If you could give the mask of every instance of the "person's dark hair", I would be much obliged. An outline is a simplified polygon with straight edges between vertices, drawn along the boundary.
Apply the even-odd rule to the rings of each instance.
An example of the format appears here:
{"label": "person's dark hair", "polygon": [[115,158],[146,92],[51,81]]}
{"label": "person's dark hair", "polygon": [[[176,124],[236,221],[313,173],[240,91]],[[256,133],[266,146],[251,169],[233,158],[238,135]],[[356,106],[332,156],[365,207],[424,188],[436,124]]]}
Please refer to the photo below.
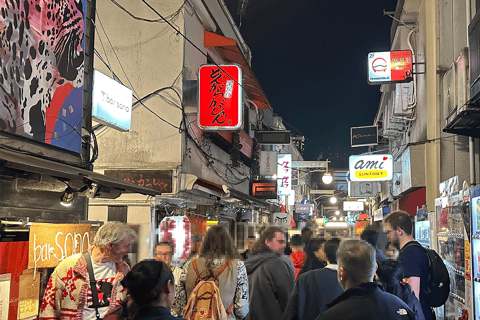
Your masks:
{"label": "person's dark hair", "polygon": [[411,235],[412,233],[412,223],[411,218],[408,213],[404,211],[398,210],[399,211],[394,211],[387,215],[384,220],[384,223],[389,223],[394,231],[398,228],[401,228],[407,235]]}
{"label": "person's dark hair", "polygon": [[412,301],[414,296],[410,293],[411,289],[407,283],[401,283],[404,276],[403,270],[400,262],[393,260],[384,260],[377,262],[378,267],[376,272],[377,276],[381,282],[385,285],[385,291],[390,293],[400,298],[409,306]]}
{"label": "person's dark hair", "polygon": [[343,267],[352,285],[357,285],[363,283],[372,281],[375,270],[376,261],[375,260],[375,249],[367,242],[363,240],[351,239],[346,239],[341,242],[337,253],[337,261],[339,268]]}
{"label": "person's dark hair", "polygon": [[157,301],[167,285],[168,281],[174,282],[173,274],[169,266],[164,261],[150,260],[143,260],[134,266],[131,271],[127,274],[121,282],[122,286],[126,288],[131,297],[138,307],[148,306]]}
{"label": "person's dark hair", "polygon": [[283,230],[280,228],[275,226],[271,226],[263,229],[258,240],[255,243],[252,249],[252,254],[256,254],[267,251],[271,251],[269,247],[264,243],[266,239],[270,241],[274,238],[275,238],[275,234],[278,232],[283,233]]}
{"label": "person's dark hair", "polygon": [[290,245],[296,247],[301,247],[303,244],[303,240],[301,236],[302,235],[296,234],[292,236],[290,240]]}
{"label": "person's dark hair", "polygon": [[378,240],[379,234],[378,230],[376,230],[372,225],[371,227],[370,225],[365,228],[360,236],[361,239],[364,240],[370,244],[375,248],[376,248]]}
{"label": "person's dark hair", "polygon": [[314,270],[325,266],[325,263],[321,261],[316,257],[316,253],[319,249],[326,241],[325,239],[321,238],[313,238],[305,243],[305,247],[304,250],[306,254],[306,259],[303,267],[299,273],[299,275],[311,270]]}
{"label": "person's dark hair", "polygon": [[208,261],[212,261],[213,259],[226,257],[224,258],[229,259],[238,259],[240,258],[230,235],[224,226],[217,225],[209,228],[203,240],[200,250],[199,257],[203,257]]}
{"label": "person's dark hair", "polygon": [[326,241],[324,247],[324,251],[327,259],[329,263],[334,264],[338,263],[337,262],[337,253],[339,245],[341,241],[339,238],[333,238],[331,239]]}

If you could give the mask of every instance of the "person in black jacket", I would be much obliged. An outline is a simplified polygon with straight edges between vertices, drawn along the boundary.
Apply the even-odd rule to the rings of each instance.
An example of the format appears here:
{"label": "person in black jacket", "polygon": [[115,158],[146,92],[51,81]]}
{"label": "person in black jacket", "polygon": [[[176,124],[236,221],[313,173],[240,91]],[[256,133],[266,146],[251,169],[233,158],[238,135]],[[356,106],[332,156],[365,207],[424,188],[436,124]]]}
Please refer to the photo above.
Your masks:
{"label": "person in black jacket", "polygon": [[400,262],[393,260],[386,260],[377,262],[378,267],[376,273],[377,278],[385,285],[385,291],[390,293],[398,297],[404,301],[416,315],[416,320],[424,320],[425,318],[419,301],[416,297],[408,283],[403,282],[403,270]]}
{"label": "person in black jacket", "polygon": [[327,309],[327,304],[340,295],[343,291],[338,282],[337,272],[338,268],[337,261],[337,252],[340,241],[337,237],[327,241],[324,246],[325,253],[328,263],[325,268],[309,271],[303,274],[298,278],[283,314],[282,320],[313,320]]}
{"label": "person in black jacket", "polygon": [[376,266],[375,255],[375,249],[369,244],[362,240],[358,240],[349,239],[341,242],[337,254],[338,268],[338,280],[345,292],[328,305],[330,308],[317,318],[317,320],[346,320],[363,319],[367,320],[402,319],[415,319],[415,315],[411,309],[399,298],[382,290],[382,284],[373,281]]}
{"label": "person in black jacket", "polygon": [[313,238],[308,241],[305,245],[305,252],[307,256],[306,260],[303,267],[298,274],[298,276],[306,272],[313,270],[319,269],[325,267],[327,263],[325,255],[324,250],[325,239],[321,238]]}

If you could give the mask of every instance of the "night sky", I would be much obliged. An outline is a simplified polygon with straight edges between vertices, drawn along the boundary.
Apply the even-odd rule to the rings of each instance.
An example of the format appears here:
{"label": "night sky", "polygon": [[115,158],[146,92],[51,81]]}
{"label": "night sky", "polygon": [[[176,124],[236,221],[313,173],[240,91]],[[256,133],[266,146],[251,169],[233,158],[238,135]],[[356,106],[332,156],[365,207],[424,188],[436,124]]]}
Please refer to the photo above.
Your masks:
{"label": "night sky", "polygon": [[[304,155],[305,160],[348,160],[349,155],[364,152],[366,148],[350,148],[350,127],[372,125],[376,114],[380,98],[379,85],[371,86],[367,84],[367,53],[374,51],[390,51],[390,29],[393,18],[383,15],[383,11],[395,11],[396,0],[339,1],[293,0],[250,0],[239,29],[252,52],[252,69],[266,94],[275,112],[287,122],[287,128],[297,135],[302,133],[306,138],[306,142]],[[238,0],[224,0],[238,25],[240,20],[237,14]]]}

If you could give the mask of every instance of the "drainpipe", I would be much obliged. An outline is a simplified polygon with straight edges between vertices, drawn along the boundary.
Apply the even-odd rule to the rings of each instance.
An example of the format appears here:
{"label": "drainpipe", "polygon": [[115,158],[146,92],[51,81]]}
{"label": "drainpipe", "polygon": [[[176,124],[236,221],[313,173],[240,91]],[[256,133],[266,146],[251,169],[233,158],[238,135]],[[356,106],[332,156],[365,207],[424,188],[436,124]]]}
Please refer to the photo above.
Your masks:
{"label": "drainpipe", "polygon": [[[475,187],[476,183],[475,160],[475,138],[473,137],[469,137],[469,151],[470,173],[470,185]],[[468,27],[471,21],[471,7],[470,0],[466,0],[466,13],[467,37],[468,35]]]}
{"label": "drainpipe", "polygon": [[475,138],[473,137],[469,137],[469,148],[470,168],[470,185],[475,187],[476,183],[475,162]]}

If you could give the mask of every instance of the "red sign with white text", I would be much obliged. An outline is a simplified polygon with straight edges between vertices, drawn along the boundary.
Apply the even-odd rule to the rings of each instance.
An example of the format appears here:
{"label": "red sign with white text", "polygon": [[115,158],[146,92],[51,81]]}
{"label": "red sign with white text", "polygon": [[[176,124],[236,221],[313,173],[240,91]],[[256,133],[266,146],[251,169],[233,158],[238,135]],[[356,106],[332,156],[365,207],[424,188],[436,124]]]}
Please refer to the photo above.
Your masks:
{"label": "red sign with white text", "polygon": [[199,127],[206,131],[215,131],[238,130],[243,127],[242,90],[243,77],[241,68],[236,65],[202,65],[199,70],[199,99],[198,122]]}

